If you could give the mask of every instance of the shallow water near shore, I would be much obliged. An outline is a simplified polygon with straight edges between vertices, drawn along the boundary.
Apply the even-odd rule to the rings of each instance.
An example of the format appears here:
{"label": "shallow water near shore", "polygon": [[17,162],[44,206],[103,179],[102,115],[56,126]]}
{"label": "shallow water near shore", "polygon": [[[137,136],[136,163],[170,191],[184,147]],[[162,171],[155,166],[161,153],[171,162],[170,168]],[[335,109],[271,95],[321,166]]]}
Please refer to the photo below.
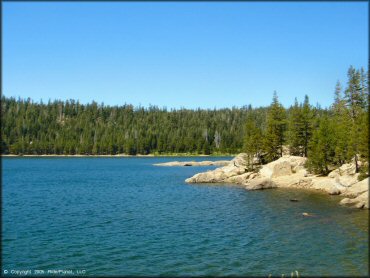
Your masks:
{"label": "shallow water near shore", "polygon": [[[194,174],[216,167],[156,167],[151,164],[178,160],[182,161],[227,160],[231,157],[150,157],[136,158],[132,157],[52,158],[2,158],[2,226],[2,270],[42,270],[59,269],[86,270],[87,275],[165,275],[169,276],[200,275],[285,275],[290,277],[291,272],[297,270],[300,275],[368,275],[368,211],[352,209],[339,206],[340,197],[304,190],[275,189],[259,191],[249,191],[237,186],[209,185],[189,185],[183,181]],[[302,217],[303,212],[313,213],[313,217]],[[289,202],[293,197],[300,202]]]}

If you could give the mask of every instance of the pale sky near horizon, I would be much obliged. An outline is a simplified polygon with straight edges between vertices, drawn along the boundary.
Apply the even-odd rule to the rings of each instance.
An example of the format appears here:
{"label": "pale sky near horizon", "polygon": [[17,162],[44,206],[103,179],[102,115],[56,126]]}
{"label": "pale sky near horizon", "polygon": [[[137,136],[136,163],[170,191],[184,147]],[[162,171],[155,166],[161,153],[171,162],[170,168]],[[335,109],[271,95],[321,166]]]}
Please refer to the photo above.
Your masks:
{"label": "pale sky near horizon", "polygon": [[296,96],[300,102],[307,93],[312,104],[320,103],[324,107],[329,106],[333,99],[335,83],[338,79],[345,84],[347,70],[350,65],[367,69],[368,61],[368,2],[362,2],[232,2],[189,2],[116,2],[30,2],[3,2],[3,94],[8,97],[31,98],[35,101],[53,99],[77,99],[84,103],[95,101],[111,105],[121,105],[125,103],[146,106],[150,104],[170,108],[221,108],[251,104],[255,107],[270,105],[274,89],[277,93],[284,106],[292,105]]}

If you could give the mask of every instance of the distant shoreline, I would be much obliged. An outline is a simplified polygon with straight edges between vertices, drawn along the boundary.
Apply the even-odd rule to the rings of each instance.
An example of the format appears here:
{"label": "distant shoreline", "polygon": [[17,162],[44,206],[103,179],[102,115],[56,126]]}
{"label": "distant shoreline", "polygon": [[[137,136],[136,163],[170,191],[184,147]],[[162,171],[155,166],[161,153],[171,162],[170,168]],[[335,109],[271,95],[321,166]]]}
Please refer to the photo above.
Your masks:
{"label": "distant shoreline", "polygon": [[32,154],[19,155],[15,154],[1,154],[1,157],[223,157],[227,156],[228,157],[232,157],[236,155],[230,154],[214,154],[210,155],[198,154],[183,154],[179,153],[177,154],[152,154],[144,155],[140,154],[136,155],[118,154],[114,155],[81,155],[83,154],[70,155],[47,154],[36,155]]}

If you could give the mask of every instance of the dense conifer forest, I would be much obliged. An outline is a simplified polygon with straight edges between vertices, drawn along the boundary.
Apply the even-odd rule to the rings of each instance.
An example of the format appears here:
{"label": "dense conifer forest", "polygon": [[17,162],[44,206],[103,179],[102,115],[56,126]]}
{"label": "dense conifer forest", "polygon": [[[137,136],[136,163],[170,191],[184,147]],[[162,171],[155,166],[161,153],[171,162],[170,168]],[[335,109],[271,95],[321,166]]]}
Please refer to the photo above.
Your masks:
{"label": "dense conifer forest", "polygon": [[[93,102],[85,106],[74,100],[64,101],[54,101],[46,104],[34,103],[30,99],[26,100],[2,97],[2,106],[3,125],[2,132],[2,153],[25,154],[111,154],[125,153],[133,155],[137,154],[164,153],[183,153],[208,154],[217,152],[222,153],[236,153],[242,150],[244,122],[249,108],[238,109],[238,108],[215,110],[190,110],[186,109],[170,110],[153,106],[146,108],[129,105],[117,106],[106,106]],[[266,108],[256,109],[261,115],[261,121],[263,121]]]}
{"label": "dense conifer forest", "polygon": [[108,106],[94,102],[85,105],[74,100],[62,101],[57,100],[46,103],[37,103],[30,100],[1,97],[1,114],[2,118],[1,137],[1,154],[89,154],[93,155],[108,154],[159,154],[180,153],[203,154],[234,154],[245,151],[252,162],[257,157],[262,162],[268,162],[278,158],[283,154],[283,146],[288,146],[291,154],[309,157],[308,166],[313,172],[325,174],[333,167],[354,160],[359,171],[365,167],[359,167],[366,164],[369,147],[369,110],[368,73],[363,69],[358,70],[350,66],[348,73],[348,79],[344,87],[338,80],[333,95],[334,102],[330,107],[323,109],[318,105],[312,106],[307,95],[300,103],[296,98],[292,106],[285,108],[280,104],[275,91],[270,107],[254,108],[250,105],[239,108],[213,110],[209,109],[168,109],[154,106],[146,108],[129,105],[117,106]]}

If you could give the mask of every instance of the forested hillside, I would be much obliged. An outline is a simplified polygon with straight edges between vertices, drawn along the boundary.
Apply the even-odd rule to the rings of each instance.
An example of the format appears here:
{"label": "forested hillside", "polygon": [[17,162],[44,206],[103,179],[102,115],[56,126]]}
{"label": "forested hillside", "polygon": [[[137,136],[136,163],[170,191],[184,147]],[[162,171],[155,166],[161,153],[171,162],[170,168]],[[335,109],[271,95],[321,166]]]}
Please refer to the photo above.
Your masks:
{"label": "forested hillside", "polygon": [[[54,101],[46,104],[34,103],[31,99],[26,100],[2,97],[2,153],[23,154],[115,154],[119,153],[134,154],[165,153],[191,153],[208,154],[216,152],[223,153],[236,153],[242,151],[244,126],[248,108],[239,109],[203,110],[205,109],[191,110],[183,109],[170,111],[153,106],[148,108],[135,107],[131,105],[117,106],[105,106],[94,102],[90,104],[83,105],[73,100],[64,102],[60,101]],[[266,108],[254,110],[259,113],[259,121],[263,124],[265,118]]]}
{"label": "forested hillside", "polygon": [[265,108],[254,108],[247,106],[240,108],[209,110],[202,109],[192,110],[185,109],[169,110],[153,106],[146,108],[129,105],[117,106],[107,106],[93,102],[85,105],[73,100],[42,103],[34,103],[31,99],[26,100],[2,97],[1,111],[2,115],[1,144],[3,154],[116,154],[185,153],[202,154],[246,152],[250,159],[250,167],[254,167],[252,160],[257,157],[261,162],[268,162],[279,158],[283,153],[283,146],[289,146],[291,154],[309,157],[308,165],[313,172],[326,174],[333,165],[340,165],[354,159],[358,172],[368,157],[369,122],[368,111],[369,98],[367,73],[363,69],[359,70],[349,67],[347,84],[343,86],[338,82],[333,93],[334,103],[326,109],[310,105],[308,95],[300,104],[296,98],[292,107],[285,108],[280,104],[276,92],[270,106]]}

